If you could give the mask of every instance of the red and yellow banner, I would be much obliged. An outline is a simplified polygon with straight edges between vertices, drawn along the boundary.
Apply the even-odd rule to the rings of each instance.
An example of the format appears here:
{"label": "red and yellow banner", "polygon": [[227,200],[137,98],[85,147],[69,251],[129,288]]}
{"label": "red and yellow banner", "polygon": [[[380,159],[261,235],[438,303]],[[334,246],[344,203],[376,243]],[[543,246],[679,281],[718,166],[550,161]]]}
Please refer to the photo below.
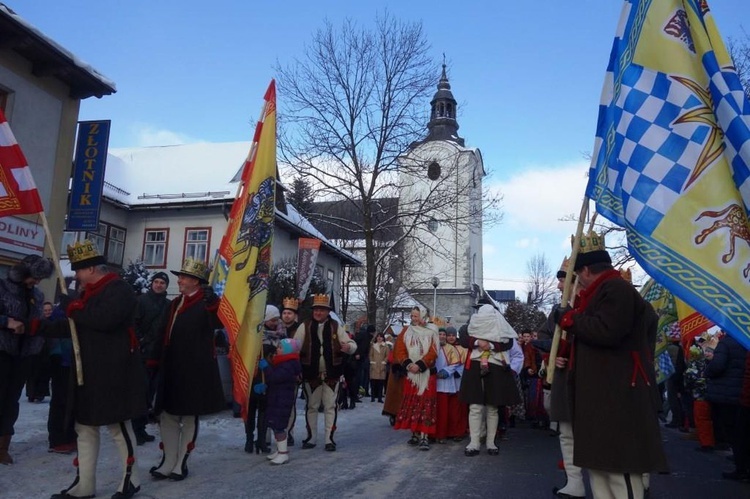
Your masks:
{"label": "red and yellow banner", "polygon": [[233,205],[227,230],[219,249],[219,257],[214,272],[226,277],[213,280],[215,288],[221,293],[218,315],[226,329],[231,345],[230,358],[232,369],[234,399],[242,408],[242,416],[246,418],[250,384],[261,350],[262,330],[267,294],[275,214],[276,144],[276,100],[275,81],[271,81],[265,95],[264,108],[256,128],[253,143],[244,165],[239,193]]}

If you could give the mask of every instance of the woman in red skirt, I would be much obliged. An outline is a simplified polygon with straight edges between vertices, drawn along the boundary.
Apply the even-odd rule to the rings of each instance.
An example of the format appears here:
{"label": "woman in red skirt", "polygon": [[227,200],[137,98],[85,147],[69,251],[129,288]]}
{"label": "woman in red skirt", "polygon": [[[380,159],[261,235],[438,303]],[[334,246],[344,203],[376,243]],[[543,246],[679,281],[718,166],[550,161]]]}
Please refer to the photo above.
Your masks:
{"label": "woman in red skirt", "polygon": [[437,402],[435,365],[439,343],[437,326],[431,324],[425,325],[422,312],[419,307],[414,307],[411,313],[411,324],[403,333],[398,336],[393,351],[394,361],[402,366],[406,371],[406,376],[403,380],[403,396],[401,408],[396,418],[395,429],[409,429],[413,434],[407,443],[417,447],[421,450],[429,450],[428,436],[434,435],[436,428],[436,406]]}

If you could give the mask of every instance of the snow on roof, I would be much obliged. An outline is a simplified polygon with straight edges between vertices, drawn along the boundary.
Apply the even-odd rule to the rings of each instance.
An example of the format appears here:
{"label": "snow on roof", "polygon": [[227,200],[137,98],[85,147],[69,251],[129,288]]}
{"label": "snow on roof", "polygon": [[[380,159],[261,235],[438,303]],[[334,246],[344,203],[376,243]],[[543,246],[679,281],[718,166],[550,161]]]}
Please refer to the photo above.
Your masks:
{"label": "snow on roof", "polygon": [[113,149],[109,149],[105,177],[105,196],[130,206],[182,203],[192,201],[208,201],[222,199],[234,199],[238,183],[231,183],[232,178],[243,165],[249,151],[251,141],[226,143],[199,143],[182,145]]}
{"label": "snow on roof", "polygon": [[109,86],[112,90],[116,90],[116,86],[115,82],[104,75],[51,38],[37,28],[5,5],[0,2],[0,11],[20,24],[29,31],[33,33],[68,59],[77,67],[85,71],[105,85]]}
{"label": "snow on roof", "polygon": [[[237,194],[238,182],[231,182],[243,166],[251,145],[250,141],[224,143],[204,143],[136,148],[117,148],[109,150],[106,168],[104,193],[105,197],[130,207],[194,203],[222,200],[233,200]],[[276,215],[308,235],[319,239],[328,247],[352,261],[362,263],[359,258],[330,241],[291,205],[287,202],[287,214],[276,210]]]}

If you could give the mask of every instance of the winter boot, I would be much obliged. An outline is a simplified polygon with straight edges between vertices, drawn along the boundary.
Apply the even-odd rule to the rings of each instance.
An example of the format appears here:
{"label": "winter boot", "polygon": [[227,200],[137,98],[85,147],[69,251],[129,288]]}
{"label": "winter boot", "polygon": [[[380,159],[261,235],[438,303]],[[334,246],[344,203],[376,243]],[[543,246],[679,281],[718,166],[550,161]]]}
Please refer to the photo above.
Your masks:
{"label": "winter boot", "polygon": [[275,459],[279,454],[278,451],[278,443],[277,441],[275,447],[273,450],[270,454],[266,456],[266,459],[271,460]]}
{"label": "winter boot", "polygon": [[14,461],[9,453],[9,447],[12,435],[4,435],[0,437],[0,464],[7,465],[13,464]]}
{"label": "winter boot", "polygon": [[499,455],[499,450],[496,445],[494,436],[496,434],[499,421],[498,406],[487,406],[487,416],[486,421],[487,433],[486,444],[488,455]]}
{"label": "winter boot", "polygon": [[559,439],[567,481],[565,485],[558,492],[574,497],[584,497],[586,494],[584,482],[581,468],[573,464],[574,444],[572,425],[570,422],[561,422],[559,426],[560,432]]}
{"label": "winter boot", "polygon": [[115,496],[121,499],[126,499],[132,496],[140,490],[140,482],[138,474],[138,468],[136,463],[135,448],[134,443],[137,443],[130,420],[117,424],[109,425],[109,429],[113,437],[122,461],[124,471],[123,478]]}
{"label": "winter boot", "polygon": [[469,421],[470,437],[470,442],[465,450],[465,456],[474,456],[479,454],[480,446],[480,439],[483,416],[483,406],[478,404],[471,404],[469,407],[469,413],[468,417]]}
{"label": "winter boot", "polygon": [[161,440],[160,447],[162,451],[162,458],[159,464],[150,469],[150,473],[155,479],[160,480],[168,478],[172,470],[177,463],[180,443],[180,418],[163,411],[160,417],[160,432]]}
{"label": "winter boot", "polygon": [[96,466],[98,458],[100,439],[99,427],[76,424],[75,428],[78,435],[77,442],[78,455],[74,460],[74,464],[77,468],[77,473],[74,482],[66,489],[62,490],[59,494],[55,494],[51,496],[53,499],[74,497],[81,498],[92,498],[95,496],[96,482]]}
{"label": "winter boot", "polygon": [[286,464],[289,460],[289,454],[287,444],[287,440],[285,439],[277,442],[278,455],[271,461],[271,465],[277,465]]}
{"label": "winter boot", "polygon": [[177,462],[169,476],[171,480],[179,481],[185,479],[188,475],[187,459],[194,448],[198,433],[199,427],[199,423],[198,416],[186,416],[182,418],[183,424],[179,452]]}
{"label": "winter boot", "polygon": [[255,442],[255,450],[258,455],[261,451],[265,454],[272,452],[268,446],[267,437],[268,430],[265,404],[258,410],[257,429],[257,438]]}

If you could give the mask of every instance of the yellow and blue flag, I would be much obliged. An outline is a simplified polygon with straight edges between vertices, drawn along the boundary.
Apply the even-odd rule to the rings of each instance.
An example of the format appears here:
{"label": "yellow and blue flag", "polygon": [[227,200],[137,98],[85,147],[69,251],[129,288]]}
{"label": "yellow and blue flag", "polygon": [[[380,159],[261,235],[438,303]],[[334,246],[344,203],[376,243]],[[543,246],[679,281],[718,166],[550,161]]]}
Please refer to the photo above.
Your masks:
{"label": "yellow and blue flag", "polygon": [[673,294],[750,348],[750,226],[747,219],[750,202],[750,107],[732,62],[719,34],[706,1],[696,0],[626,0],[612,49],[600,108],[596,144],[586,194],[595,201],[598,212],[626,229],[629,250],[646,272]]}
{"label": "yellow and blue flag", "polygon": [[242,416],[246,419],[250,385],[261,350],[262,332],[267,296],[275,213],[276,143],[276,100],[275,81],[272,80],[265,94],[265,104],[256,128],[250,151],[243,167],[240,189],[231,210],[227,231],[222,240],[214,267],[211,282],[220,299],[218,315],[226,329],[231,346],[230,355],[233,383],[233,398],[242,408]]}

